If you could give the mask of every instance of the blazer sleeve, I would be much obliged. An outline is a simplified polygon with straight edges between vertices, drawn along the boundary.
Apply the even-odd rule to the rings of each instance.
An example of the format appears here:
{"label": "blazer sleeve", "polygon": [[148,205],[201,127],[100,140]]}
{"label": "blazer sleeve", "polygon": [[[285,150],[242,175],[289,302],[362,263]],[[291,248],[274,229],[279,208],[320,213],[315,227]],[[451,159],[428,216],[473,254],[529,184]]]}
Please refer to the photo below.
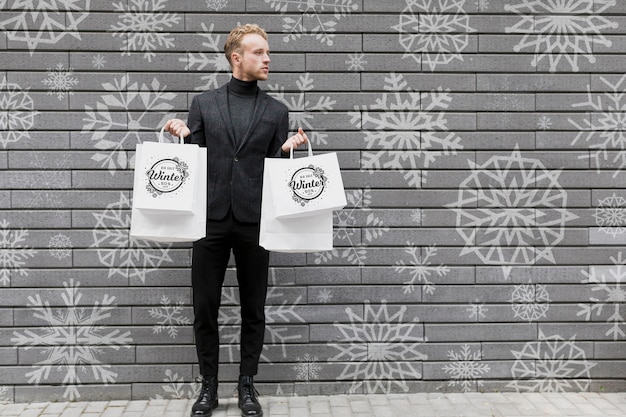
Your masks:
{"label": "blazer sleeve", "polygon": [[285,106],[283,113],[278,123],[278,126],[275,133],[272,144],[272,148],[270,151],[269,155],[273,157],[289,157],[289,153],[284,153],[281,148],[284,143],[287,139],[289,131],[289,111]]}
{"label": "blazer sleeve", "polygon": [[191,132],[191,133],[185,140],[186,144],[187,143],[197,144],[203,147],[206,147],[206,141],[204,127],[204,123],[202,117],[201,111],[200,104],[201,95],[196,95],[192,100],[189,111],[188,116],[188,120],[187,125]]}

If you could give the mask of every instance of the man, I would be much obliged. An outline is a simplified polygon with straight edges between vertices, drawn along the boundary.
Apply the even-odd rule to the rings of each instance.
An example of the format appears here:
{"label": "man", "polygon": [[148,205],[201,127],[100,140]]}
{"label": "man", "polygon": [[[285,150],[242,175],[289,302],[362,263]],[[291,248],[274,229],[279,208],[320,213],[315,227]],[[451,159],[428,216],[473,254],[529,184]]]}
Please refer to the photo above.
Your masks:
{"label": "man", "polygon": [[170,119],[165,125],[165,129],[175,136],[183,135],[188,142],[206,146],[208,152],[207,237],[193,243],[192,278],[195,340],[202,382],[200,394],[192,409],[191,417],[209,417],[218,404],[217,398],[219,350],[218,315],[225,272],[232,248],[236,266],[241,308],[240,374],[238,386],[238,403],[244,417],[258,417],[263,415],[253,383],[263,345],[265,322],[264,311],[268,279],[269,253],[258,244],[264,158],[287,156],[291,147],[296,148],[309,140],[301,128],[298,133],[288,138],[288,108],[257,87],[257,82],[268,79],[270,58],[266,32],[258,26],[248,24],[237,27],[231,31],[224,45],[225,54],[231,66],[232,79],[220,88],[195,96],[189,109],[188,124],[179,119]]}

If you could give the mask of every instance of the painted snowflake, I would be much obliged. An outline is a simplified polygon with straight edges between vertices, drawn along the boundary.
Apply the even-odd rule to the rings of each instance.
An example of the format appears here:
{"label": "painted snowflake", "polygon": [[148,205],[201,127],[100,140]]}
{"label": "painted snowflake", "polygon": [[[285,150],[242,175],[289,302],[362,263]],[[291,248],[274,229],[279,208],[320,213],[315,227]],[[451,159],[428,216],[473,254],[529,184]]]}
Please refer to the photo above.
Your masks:
{"label": "painted snowflake", "polygon": [[615,238],[618,234],[623,234],[626,229],[626,199],[613,193],[612,195],[601,200],[595,210],[594,216],[597,224],[601,231],[611,235]]}
{"label": "painted snowflake", "polygon": [[[110,93],[101,96],[95,107],[85,106],[86,116],[82,130],[83,134],[92,132],[91,140],[95,142],[94,146],[99,151],[91,158],[95,161],[101,163],[102,168],[107,168],[113,176],[118,169],[127,169],[135,164],[128,154],[129,149],[134,150],[137,143],[141,143],[140,132],[156,132],[157,127],[162,125],[176,114],[170,112],[173,108],[172,100],[176,97],[175,93],[167,92],[167,87],[154,78],[150,85],[135,82],[129,83],[126,76],[122,76],[111,83],[102,84],[103,88]],[[125,117],[119,117],[119,113],[124,113]]]}
{"label": "painted snowflake", "polygon": [[356,72],[364,70],[364,66],[367,62],[363,53],[356,53],[348,55],[348,59],[344,62],[348,67],[348,71],[352,71]]}
{"label": "painted snowflake", "polygon": [[0,28],[6,31],[8,40],[27,43],[31,56],[40,44],[49,45],[54,45],[66,36],[70,36],[81,40],[78,25],[89,16],[90,0],[49,0],[45,1],[27,0],[0,0],[0,10],[7,10],[12,12],[6,14],[11,18],[0,21]]}
{"label": "painted snowflake", "polygon": [[93,56],[92,60],[92,64],[93,68],[99,69],[103,69],[106,65],[107,62],[105,58],[102,54],[97,54]]}
{"label": "painted snowflake", "polygon": [[442,366],[445,373],[451,375],[452,379],[447,384],[454,387],[460,386],[464,392],[473,391],[474,381],[478,387],[484,385],[480,377],[491,371],[488,364],[481,363],[482,357],[480,350],[472,353],[469,345],[464,344],[459,352],[451,351],[448,352],[448,358],[453,362]]}
{"label": "painted snowflake", "polygon": [[195,89],[203,91],[219,87],[218,77],[222,74],[227,74],[230,70],[230,65],[221,48],[223,43],[220,35],[213,35],[214,26],[213,22],[207,29],[206,23],[201,23],[203,31],[198,35],[205,39],[202,44],[203,52],[196,53],[188,52],[186,58],[180,58],[179,61],[186,63],[185,70],[195,70],[204,74],[201,78],[205,83]]}
{"label": "painted snowflake", "polygon": [[109,268],[108,276],[120,275],[129,278],[139,278],[143,284],[149,272],[154,271],[167,262],[173,262],[169,254],[169,245],[163,246],[158,243],[145,241],[140,239],[131,239],[129,235],[131,203],[124,193],[120,193],[120,200],[108,205],[103,213],[93,213],[96,220],[96,224],[92,232],[94,243],[92,247],[97,248],[98,258],[101,264]]}
{"label": "painted snowflake", "polygon": [[[55,173],[46,174],[28,177],[25,182],[25,188],[38,190],[30,195],[26,204],[27,207],[37,209],[43,208],[55,210],[55,215],[61,219],[65,214],[63,208],[67,205],[63,198],[57,191],[60,187],[58,179],[71,169],[70,153],[65,152],[60,155],[54,157],[54,169]],[[48,161],[38,152],[31,152],[29,164],[35,170],[43,173],[51,169]]]}
{"label": "painted snowflake", "polygon": [[28,88],[24,89],[19,85],[14,83],[8,83],[6,77],[2,77],[0,81],[0,145],[6,149],[10,143],[15,143],[25,138],[29,139],[31,135],[27,132],[35,126],[35,116],[39,113],[33,109],[35,103],[28,92]]}
{"label": "painted snowflake", "polygon": [[548,171],[539,159],[523,157],[517,147],[510,156],[493,156],[482,165],[469,161],[472,172],[470,176],[459,184],[458,201],[448,206],[456,212],[456,228],[465,243],[461,255],[474,254],[485,264],[502,266],[505,278],[509,276],[511,265],[531,265],[541,260],[555,263],[552,249],[564,240],[566,222],[578,217],[567,210],[567,194],[557,181],[561,171]]}
{"label": "painted snowflake", "polygon": [[180,22],[181,17],[174,13],[162,12],[168,0],[130,0],[113,3],[114,10],[121,14],[116,25],[112,25],[110,29],[115,35],[123,38],[122,56],[128,56],[133,51],[143,51],[145,57],[150,63],[156,55],[154,51],[160,48],[170,49],[174,47],[174,37],[169,33],[165,32],[166,28],[171,28]]}
{"label": "painted snowflake", "polygon": [[72,243],[70,238],[63,234],[59,233],[52,236],[49,241],[48,246],[49,252],[51,256],[55,258],[60,260],[71,256],[72,252]]}
{"label": "painted snowflake", "polygon": [[[626,73],[618,78],[600,76],[602,87],[594,87],[594,89],[607,89],[602,94],[591,94],[591,85],[587,85],[587,101],[573,104],[573,108],[582,108],[592,113],[582,125],[573,119],[568,120],[575,127],[578,133],[571,143],[575,144],[582,139],[589,144],[589,154],[579,156],[583,159],[590,158],[599,172],[603,165],[601,161],[610,162],[618,167],[612,176],[616,177],[626,166],[626,134],[624,128],[624,113],[626,106],[625,94],[626,90]],[[610,80],[616,79],[614,83]]]}
{"label": "painted snowflake", "polygon": [[338,341],[327,344],[340,352],[328,362],[343,362],[347,363],[337,379],[353,381],[349,393],[356,393],[362,390],[367,394],[380,393],[391,393],[398,389],[402,392],[409,391],[407,381],[422,378],[417,362],[426,360],[427,356],[417,350],[426,341],[421,335],[421,326],[417,324],[417,318],[408,323],[404,319],[407,307],[403,305],[389,307],[383,299],[381,305],[373,306],[367,300],[364,305],[364,313],[362,317],[351,308],[345,308],[349,323],[334,322],[335,327],[340,333]]}
{"label": "painted snowflake", "polygon": [[333,295],[332,296],[332,291],[327,288],[322,288],[318,293],[316,298],[319,303],[325,303],[323,304],[329,303],[332,301]]}
{"label": "painted snowflake", "polygon": [[582,284],[589,284],[593,293],[599,296],[589,298],[590,304],[579,304],[580,310],[577,316],[583,316],[587,322],[594,316],[605,320],[608,326],[605,335],[617,341],[626,338],[626,262],[622,257],[621,251],[616,258],[611,256],[612,266],[590,266],[590,273],[583,269],[582,273],[586,278],[582,280]]}
{"label": "painted snowflake", "polygon": [[469,43],[469,34],[476,31],[469,25],[469,16],[464,12],[465,0],[439,0],[435,2],[431,0],[406,0],[406,6],[400,16],[399,24],[391,28],[400,33],[399,38],[400,44],[405,51],[404,57],[411,57],[418,62],[428,66],[432,72],[437,66],[448,64],[455,60],[463,61],[462,53],[467,47]]}
{"label": "painted snowflake", "polygon": [[584,350],[576,344],[574,335],[569,341],[557,335],[546,337],[540,328],[538,340],[527,343],[521,351],[510,351],[516,359],[511,369],[513,380],[507,384],[507,387],[512,388],[519,392],[583,392],[588,391],[591,381],[590,369],[594,367],[596,363],[588,362]]}
{"label": "painted snowflake", "polygon": [[201,388],[201,384],[197,382],[186,382],[184,378],[168,368],[165,372],[165,378],[162,380],[167,384],[162,386],[165,393],[166,397],[157,394],[153,399],[162,399],[166,398],[171,399],[194,399],[198,397]]}
{"label": "painted snowflake", "polygon": [[22,331],[14,331],[11,341],[19,346],[25,346],[26,350],[33,349],[42,350],[43,359],[33,365],[34,369],[26,374],[30,383],[38,385],[48,380],[51,374],[59,373],[63,375],[63,383],[65,387],[64,398],[73,401],[80,397],[79,389],[82,385],[81,377],[90,377],[107,385],[115,382],[117,374],[110,369],[111,365],[102,362],[98,357],[107,349],[118,350],[123,347],[128,347],[132,340],[129,332],[108,329],[102,326],[101,322],[109,318],[116,307],[114,303],[115,297],[106,295],[90,309],[80,306],[83,295],[79,290],[80,284],[71,279],[64,283],[65,291],[61,297],[64,303],[64,309],[52,308],[50,302],[42,299],[40,294],[28,297],[28,306],[33,312],[33,317],[42,321],[46,327],[29,329]]}
{"label": "painted snowflake", "polygon": [[[284,15],[289,14],[283,18],[283,33],[285,33],[283,39],[285,43],[300,39],[305,36],[310,36],[323,43],[329,46],[333,46],[335,37],[336,25],[340,20],[358,9],[358,1],[354,0],[265,0],[274,10]],[[295,5],[295,10],[290,6]]]}
{"label": "painted snowflake", "polygon": [[220,10],[227,6],[229,0],[206,0],[207,4],[207,7],[215,11]]}
{"label": "painted snowflake", "polygon": [[550,130],[552,125],[552,122],[550,118],[546,116],[541,116],[543,117],[540,117],[537,123],[537,125],[538,129],[543,130]]}
{"label": "painted snowflake", "polygon": [[448,131],[446,116],[444,111],[448,108],[452,99],[450,93],[441,89],[427,93],[412,90],[402,75],[392,74],[385,77],[385,92],[372,106],[355,106],[356,111],[350,112],[351,122],[356,128],[363,129],[367,151],[362,152],[362,166],[368,172],[375,173],[381,170],[398,170],[402,172],[409,186],[420,188],[422,181],[426,182],[426,174],[420,175],[420,169],[427,169],[439,156],[454,154],[462,148],[460,136]]}
{"label": "painted snowflake", "polygon": [[9,229],[9,223],[5,218],[0,223],[0,284],[5,287],[10,285],[12,273],[17,273],[22,276],[28,276],[28,269],[24,268],[28,259],[34,257],[37,251],[25,244],[29,233],[27,230]]}
{"label": "painted snowflake", "polygon": [[[346,190],[347,207],[333,212],[334,222],[333,241],[338,243],[332,250],[328,251],[315,253],[314,263],[319,264],[330,263],[335,260],[342,259],[353,265],[365,265],[367,257],[366,247],[376,238],[390,230],[375,214],[370,212],[369,206],[371,202],[371,191],[368,187],[362,190]],[[365,223],[361,225],[359,219],[363,213],[367,213]]]}
{"label": "painted snowflake", "polygon": [[436,275],[440,277],[448,274],[449,268],[443,265],[432,265],[432,257],[436,256],[437,251],[435,246],[430,246],[425,248],[425,255],[422,257],[420,253],[421,248],[416,246],[411,242],[407,242],[407,246],[405,248],[405,252],[410,256],[411,260],[407,263],[403,260],[396,261],[395,271],[401,274],[408,273],[411,277],[410,281],[405,282],[404,293],[407,294],[413,293],[416,282],[422,282],[424,290],[426,294],[433,294],[435,289],[435,285],[431,278]]}
{"label": "painted snowflake", "polygon": [[469,318],[478,321],[486,318],[487,313],[489,309],[485,305],[484,303],[480,303],[470,303],[466,310],[469,314]]}
{"label": "painted snowflake", "polygon": [[161,299],[161,307],[154,307],[149,310],[149,316],[157,320],[157,324],[153,328],[153,333],[158,334],[165,330],[171,338],[174,339],[178,336],[178,326],[187,326],[191,325],[191,320],[183,314],[184,306],[184,301],[179,301],[173,304],[167,296],[163,295]]}
{"label": "painted snowflake", "polygon": [[62,63],[58,63],[55,70],[48,68],[48,77],[42,81],[45,86],[48,87],[48,95],[56,94],[58,99],[61,100],[65,97],[65,94],[73,95],[72,89],[79,81],[73,75],[73,68],[65,69]]}
{"label": "painted snowflake", "polygon": [[546,317],[550,301],[546,286],[539,284],[528,284],[524,285],[515,285],[511,298],[512,308],[515,318],[530,322],[537,321]]}
{"label": "painted snowflake", "polygon": [[9,388],[8,386],[0,386],[0,401],[3,402],[8,402]]}
{"label": "painted snowflake", "polygon": [[306,381],[315,380],[319,378],[319,374],[323,368],[318,362],[318,357],[312,357],[307,353],[302,357],[297,358],[298,363],[291,368],[296,372],[296,379]]}
{"label": "painted snowflake", "polygon": [[330,96],[320,96],[316,103],[311,103],[307,98],[306,92],[314,91],[314,80],[310,73],[301,74],[297,82],[298,94],[294,95],[286,92],[284,88],[277,85],[269,85],[268,88],[270,95],[287,106],[289,110],[290,129],[295,132],[300,126],[306,131],[312,143],[317,144],[327,144],[327,140],[328,134],[324,133],[322,126],[314,126],[313,121],[316,114],[326,114],[333,109],[335,102]]}
{"label": "painted snowflake", "polygon": [[602,34],[602,30],[618,28],[618,24],[601,15],[616,4],[615,0],[564,0],[556,1],[534,0],[518,0],[517,5],[505,4],[505,11],[517,14],[521,18],[516,24],[505,29],[506,33],[524,34],[522,38],[514,48],[515,53],[530,49],[535,54],[530,64],[536,68],[544,58],[548,58],[550,65],[549,72],[555,72],[563,60],[574,72],[579,71],[578,62],[579,57],[583,57],[592,64],[596,62],[593,52],[594,48],[602,46],[610,48],[611,42]]}

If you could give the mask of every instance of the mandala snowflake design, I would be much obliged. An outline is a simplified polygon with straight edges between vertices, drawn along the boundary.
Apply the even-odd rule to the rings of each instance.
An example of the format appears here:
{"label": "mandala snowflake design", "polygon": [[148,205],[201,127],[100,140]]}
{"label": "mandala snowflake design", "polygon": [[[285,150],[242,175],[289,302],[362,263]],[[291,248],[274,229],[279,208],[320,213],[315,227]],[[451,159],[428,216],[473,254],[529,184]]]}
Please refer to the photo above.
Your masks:
{"label": "mandala snowflake design", "polygon": [[55,258],[60,260],[71,256],[72,252],[72,243],[69,237],[63,234],[59,233],[50,238],[48,245],[50,255]]}
{"label": "mandala snowflake design", "polygon": [[404,58],[411,57],[418,62],[428,66],[432,72],[437,66],[448,64],[455,60],[464,60],[461,52],[465,50],[469,43],[469,34],[476,31],[469,25],[469,17],[464,10],[465,0],[439,0],[435,2],[431,0],[406,0],[406,6],[400,16],[399,24],[391,28],[400,33],[399,41],[405,52]]}
{"label": "mandala snowflake design", "polygon": [[29,232],[26,230],[9,229],[9,223],[5,218],[0,223],[0,285],[7,287],[10,285],[12,273],[17,273],[22,276],[28,276],[28,269],[24,268],[28,259],[34,257],[37,251],[25,245]]}
{"label": "mandala snowflake design", "polygon": [[[613,174],[614,179],[626,166],[626,134],[624,128],[624,113],[626,106],[625,94],[626,90],[626,74],[619,77],[615,83],[610,81],[614,78],[599,77],[603,85],[602,89],[606,88],[606,92],[599,94],[591,94],[591,85],[587,85],[587,101],[573,104],[573,108],[581,108],[593,112],[582,125],[573,119],[568,120],[579,132],[572,142],[573,145],[583,138],[589,145],[590,154],[581,156],[579,158],[590,158],[599,172],[602,166],[601,161],[609,161],[619,167]],[[611,160],[610,155],[615,155]]]}
{"label": "mandala snowflake design", "polygon": [[[60,217],[64,216],[63,209],[66,203],[60,195],[56,192],[59,188],[57,181],[57,177],[53,175],[41,175],[32,177],[25,181],[26,188],[39,190],[31,195],[30,195],[26,206],[30,208],[38,209],[43,207],[47,209],[54,209],[56,216]],[[30,163],[34,170],[43,172],[51,168],[39,152],[31,152]],[[55,157],[53,170],[58,171],[70,171],[71,165],[69,153],[64,153]]]}
{"label": "mandala snowflake design", "polygon": [[608,326],[605,335],[616,341],[626,339],[626,262],[622,257],[621,251],[617,257],[610,257],[614,266],[590,266],[590,272],[583,270],[582,273],[586,277],[581,283],[591,285],[593,293],[599,295],[596,297],[590,297],[590,304],[579,304],[580,310],[577,316],[584,316],[586,321],[591,320],[593,316],[605,320]]}
{"label": "mandala snowflake design", "polygon": [[375,306],[366,301],[364,305],[364,313],[362,317],[350,308],[345,309],[349,323],[341,323],[335,322],[334,326],[341,334],[337,342],[327,344],[340,352],[328,362],[346,362],[347,364],[337,379],[353,381],[349,393],[356,393],[364,389],[366,394],[395,392],[396,388],[403,392],[409,391],[407,381],[422,378],[417,362],[428,359],[426,355],[417,350],[426,341],[420,334],[421,328],[417,323],[417,317],[411,324],[404,321],[407,306],[389,307],[384,299],[381,305]]}
{"label": "mandala snowflake design", "polygon": [[408,273],[411,277],[410,281],[405,282],[404,293],[409,294],[414,292],[416,282],[422,282],[424,290],[426,294],[433,294],[435,289],[435,284],[431,280],[433,276],[445,276],[449,272],[449,268],[443,265],[432,265],[432,257],[436,256],[437,251],[435,246],[426,247],[424,257],[420,255],[421,248],[416,246],[412,242],[408,242],[404,252],[410,256],[411,260],[407,263],[403,260],[396,261],[395,271],[401,274]]}
{"label": "mandala snowflake design", "polygon": [[556,1],[534,0],[518,0],[518,4],[514,5],[506,4],[504,8],[506,12],[513,12],[520,17],[519,23],[505,29],[506,33],[524,34],[521,40],[514,48],[515,53],[529,49],[534,52],[534,57],[531,62],[532,67],[537,67],[540,61],[547,57],[550,64],[550,72],[555,72],[562,60],[575,72],[579,71],[578,59],[581,55],[591,64],[596,62],[593,52],[594,48],[601,46],[610,47],[612,43],[602,34],[602,30],[618,28],[618,24],[609,20],[602,15],[606,10],[616,4],[615,0],[564,0]]}
{"label": "mandala snowflake design", "polygon": [[348,58],[345,62],[348,67],[348,71],[354,71],[356,72],[364,70],[364,66],[367,62],[363,53],[359,54],[355,53],[348,56]]}
{"label": "mandala snowflake design", "polygon": [[420,175],[420,169],[427,169],[439,156],[454,154],[463,147],[460,145],[461,137],[447,130],[447,122],[444,111],[448,108],[452,99],[450,93],[441,89],[427,93],[412,90],[403,76],[392,73],[385,78],[385,93],[371,106],[356,106],[354,112],[350,112],[351,122],[356,128],[363,129],[367,151],[362,152],[362,167],[371,174],[381,170],[398,170],[402,172],[409,186],[420,188],[422,181],[426,183],[426,174]]}
{"label": "mandala snowflake design", "polygon": [[584,350],[575,344],[575,335],[569,340],[564,340],[560,335],[545,336],[542,330],[539,330],[539,336],[537,341],[528,342],[521,351],[511,351],[516,360],[511,370],[513,379],[507,386],[514,389],[518,392],[583,392],[588,391],[591,381],[590,369],[597,364],[587,361]]}
{"label": "mandala snowflake design", "polygon": [[181,17],[174,13],[167,13],[161,12],[168,0],[131,0],[113,3],[115,11],[121,14],[117,25],[112,25],[110,30],[114,31],[114,35],[124,38],[124,44],[121,49],[123,56],[128,56],[133,51],[143,51],[145,59],[150,62],[157,55],[153,52],[159,48],[169,49],[174,47],[174,37],[169,33],[165,32],[166,28],[171,28],[180,22]]}
{"label": "mandala snowflake design", "polygon": [[511,266],[516,264],[531,265],[541,260],[556,263],[551,249],[564,240],[565,223],[578,217],[567,210],[567,195],[558,182],[560,171],[548,171],[538,159],[523,157],[517,147],[510,156],[493,156],[481,166],[468,160],[473,173],[459,185],[458,201],[449,206],[457,213],[456,222],[457,231],[465,243],[460,255],[475,254],[485,264],[502,266],[507,279]]}
{"label": "mandala snowflake design", "polygon": [[58,63],[55,70],[48,68],[48,77],[41,82],[49,88],[48,95],[56,94],[58,99],[61,100],[65,97],[65,94],[73,95],[72,88],[80,81],[73,77],[73,68],[65,69],[62,63]]}
{"label": "mandala snowflake design", "polygon": [[191,320],[183,314],[184,306],[184,301],[179,301],[173,304],[167,296],[163,295],[161,299],[161,307],[154,307],[149,310],[149,316],[157,320],[157,324],[153,327],[153,331],[155,334],[159,334],[165,330],[173,340],[177,337],[179,329],[177,328],[180,326],[191,326]]}
{"label": "mandala snowflake design", "polygon": [[227,6],[228,2],[228,0],[206,0],[207,4],[207,7],[215,11],[220,10]]}
{"label": "mandala snowflake design", "polygon": [[194,399],[198,397],[201,385],[199,383],[185,382],[184,378],[168,368],[165,372],[165,377],[163,381],[167,384],[162,386],[165,393],[166,397],[157,394],[153,399],[162,399],[166,398],[173,399]]}
{"label": "mandala snowflake design", "polygon": [[448,357],[452,362],[442,367],[445,373],[451,375],[452,379],[447,384],[454,387],[461,386],[464,392],[474,391],[473,386],[475,382],[477,386],[482,386],[483,383],[480,377],[487,374],[490,370],[489,365],[481,363],[482,358],[480,350],[472,353],[470,346],[466,344],[462,346],[460,352],[448,351]]}
{"label": "mandala snowflake design", "polygon": [[205,39],[202,44],[203,50],[208,52],[192,53],[188,51],[187,57],[178,59],[186,64],[185,70],[195,70],[204,74],[201,78],[205,84],[195,88],[197,90],[204,91],[219,87],[218,77],[222,74],[227,74],[230,70],[230,65],[221,48],[223,43],[220,35],[213,35],[214,23],[207,28],[206,24],[202,23],[201,26],[203,31],[198,35]]}
{"label": "mandala snowflake design", "polygon": [[546,317],[550,301],[546,286],[538,284],[528,284],[526,285],[516,285],[513,291],[511,300],[514,317],[530,322],[537,321]]}
{"label": "mandala snowflake design", "polygon": [[623,234],[626,229],[626,199],[613,193],[613,195],[605,198],[600,201],[598,206],[596,207],[594,216],[597,224],[601,231],[611,235],[615,238],[618,235]]}
{"label": "mandala snowflake design", "polygon": [[35,121],[35,116],[39,113],[34,110],[34,102],[27,89],[23,89],[17,84],[7,82],[6,77],[3,77],[0,82],[0,143],[5,150],[10,143],[15,143],[25,138],[30,139],[28,131],[33,128]]}
{"label": "mandala snowflake design", "polygon": [[[285,302],[285,296],[282,288],[294,285],[294,282],[278,282],[274,268],[270,270],[269,282],[266,300],[265,314],[266,320],[265,337],[269,340],[264,345],[260,360],[272,364],[270,357],[264,353],[271,349],[280,350],[282,358],[287,358],[286,345],[299,341],[300,335],[290,334],[290,328],[281,324],[305,323],[305,321],[298,312],[298,307],[302,302],[302,297],[298,296],[292,303]],[[226,342],[222,345],[226,350],[228,363],[236,363],[239,359],[239,351],[241,316],[236,288],[223,288],[222,299],[222,305],[220,309],[218,318],[220,338]]]}
{"label": "mandala snowflake design", "polygon": [[296,372],[296,379],[299,380],[307,381],[319,379],[319,374],[323,368],[318,362],[318,357],[312,357],[307,353],[302,357],[297,358],[298,363],[291,368]]}
{"label": "mandala snowflake design", "polygon": [[173,262],[169,254],[169,245],[165,246],[156,243],[129,237],[131,203],[124,193],[120,193],[120,200],[108,205],[103,213],[92,213],[97,221],[92,234],[95,243],[91,246],[97,248],[98,258],[101,264],[109,268],[108,277],[119,275],[128,278],[139,278],[144,284],[147,275],[152,271],[156,270],[167,262]]}
{"label": "mandala snowflake design", "polygon": [[66,36],[70,36],[80,40],[81,38],[78,27],[81,22],[87,18],[89,14],[90,0],[49,0],[45,1],[25,0],[0,0],[0,10],[7,10],[12,12],[6,14],[13,17],[0,21],[0,29],[6,30],[8,40],[27,43],[31,56],[40,44],[49,45],[54,45]]}
{"label": "mandala snowflake design", "polygon": [[[150,85],[135,83],[128,83],[127,76],[122,76],[111,83],[102,84],[103,88],[110,93],[101,96],[95,107],[85,106],[86,116],[82,130],[83,134],[92,132],[91,140],[95,142],[94,146],[99,151],[91,158],[114,175],[118,169],[127,169],[134,165],[133,160],[128,157],[127,149],[135,149],[137,143],[141,143],[140,132],[155,132],[155,126],[161,126],[176,114],[168,112],[173,108],[172,100],[176,97],[175,93],[166,92],[167,88],[154,77]],[[125,118],[114,117],[114,113],[125,113]],[[155,124],[155,112],[163,117]]]}
{"label": "mandala snowflake design", "polygon": [[[305,36],[310,36],[323,43],[329,46],[334,45],[334,36],[335,28],[340,19],[344,18],[351,13],[358,9],[358,1],[354,0],[265,0],[276,12],[280,12],[282,15],[289,13],[289,16],[283,18],[283,33],[285,33],[283,39],[286,43],[297,40]],[[295,10],[291,6],[295,4]]]}
{"label": "mandala snowflake design", "polygon": [[[375,239],[379,237],[390,230],[379,218],[370,212],[369,206],[371,202],[371,189],[366,188],[362,190],[347,190],[346,195],[347,204],[345,209],[333,211],[334,222],[333,241],[339,243],[331,250],[314,254],[314,263],[319,264],[331,263],[335,260],[341,259],[353,265],[366,265],[367,253],[366,247]],[[364,225],[359,224],[360,213],[368,213]]]}
{"label": "mandala snowflake design", "polygon": [[117,374],[110,369],[111,365],[103,363],[98,357],[107,349],[118,350],[123,347],[128,348],[132,340],[130,333],[117,330],[108,330],[100,323],[111,316],[111,311],[115,309],[115,297],[106,295],[89,310],[82,306],[80,301],[83,295],[79,290],[80,284],[71,279],[64,283],[65,290],[61,298],[64,303],[64,309],[52,308],[49,301],[44,301],[39,294],[28,297],[29,307],[33,312],[33,317],[45,322],[45,327],[14,332],[11,341],[19,346],[25,346],[25,350],[41,348],[44,359],[33,365],[33,371],[27,373],[28,382],[38,385],[48,380],[51,374],[59,373],[63,375],[63,383],[65,387],[64,398],[73,401],[80,397],[79,389],[82,385],[81,376],[88,376],[107,385],[115,382]]}
{"label": "mandala snowflake design", "polygon": [[314,80],[310,73],[304,73],[298,78],[297,85],[299,93],[295,95],[286,92],[284,88],[277,85],[269,85],[268,88],[270,95],[287,106],[289,110],[290,129],[295,132],[300,126],[306,131],[310,131],[309,138],[314,144],[328,144],[327,140],[328,134],[322,132],[322,128],[313,125],[313,120],[316,114],[326,114],[333,109],[335,102],[330,96],[320,96],[316,103],[312,103],[307,99],[306,92],[314,90]]}

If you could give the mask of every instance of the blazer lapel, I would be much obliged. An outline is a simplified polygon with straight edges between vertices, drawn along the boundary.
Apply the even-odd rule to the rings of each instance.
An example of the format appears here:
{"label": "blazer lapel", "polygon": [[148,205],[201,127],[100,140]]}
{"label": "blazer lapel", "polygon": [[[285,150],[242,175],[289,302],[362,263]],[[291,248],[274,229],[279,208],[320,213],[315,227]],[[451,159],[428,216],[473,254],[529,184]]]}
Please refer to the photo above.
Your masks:
{"label": "blazer lapel", "polygon": [[226,86],[226,85],[217,90],[217,106],[219,110],[230,139],[234,147],[235,145],[235,138],[230,117]]}
{"label": "blazer lapel", "polygon": [[[261,119],[265,111],[266,107],[267,94],[258,88],[258,92],[256,97],[252,120],[245,135],[238,148],[237,153],[244,146],[256,128],[256,126]],[[235,137],[234,136],[231,131],[231,136]]]}

